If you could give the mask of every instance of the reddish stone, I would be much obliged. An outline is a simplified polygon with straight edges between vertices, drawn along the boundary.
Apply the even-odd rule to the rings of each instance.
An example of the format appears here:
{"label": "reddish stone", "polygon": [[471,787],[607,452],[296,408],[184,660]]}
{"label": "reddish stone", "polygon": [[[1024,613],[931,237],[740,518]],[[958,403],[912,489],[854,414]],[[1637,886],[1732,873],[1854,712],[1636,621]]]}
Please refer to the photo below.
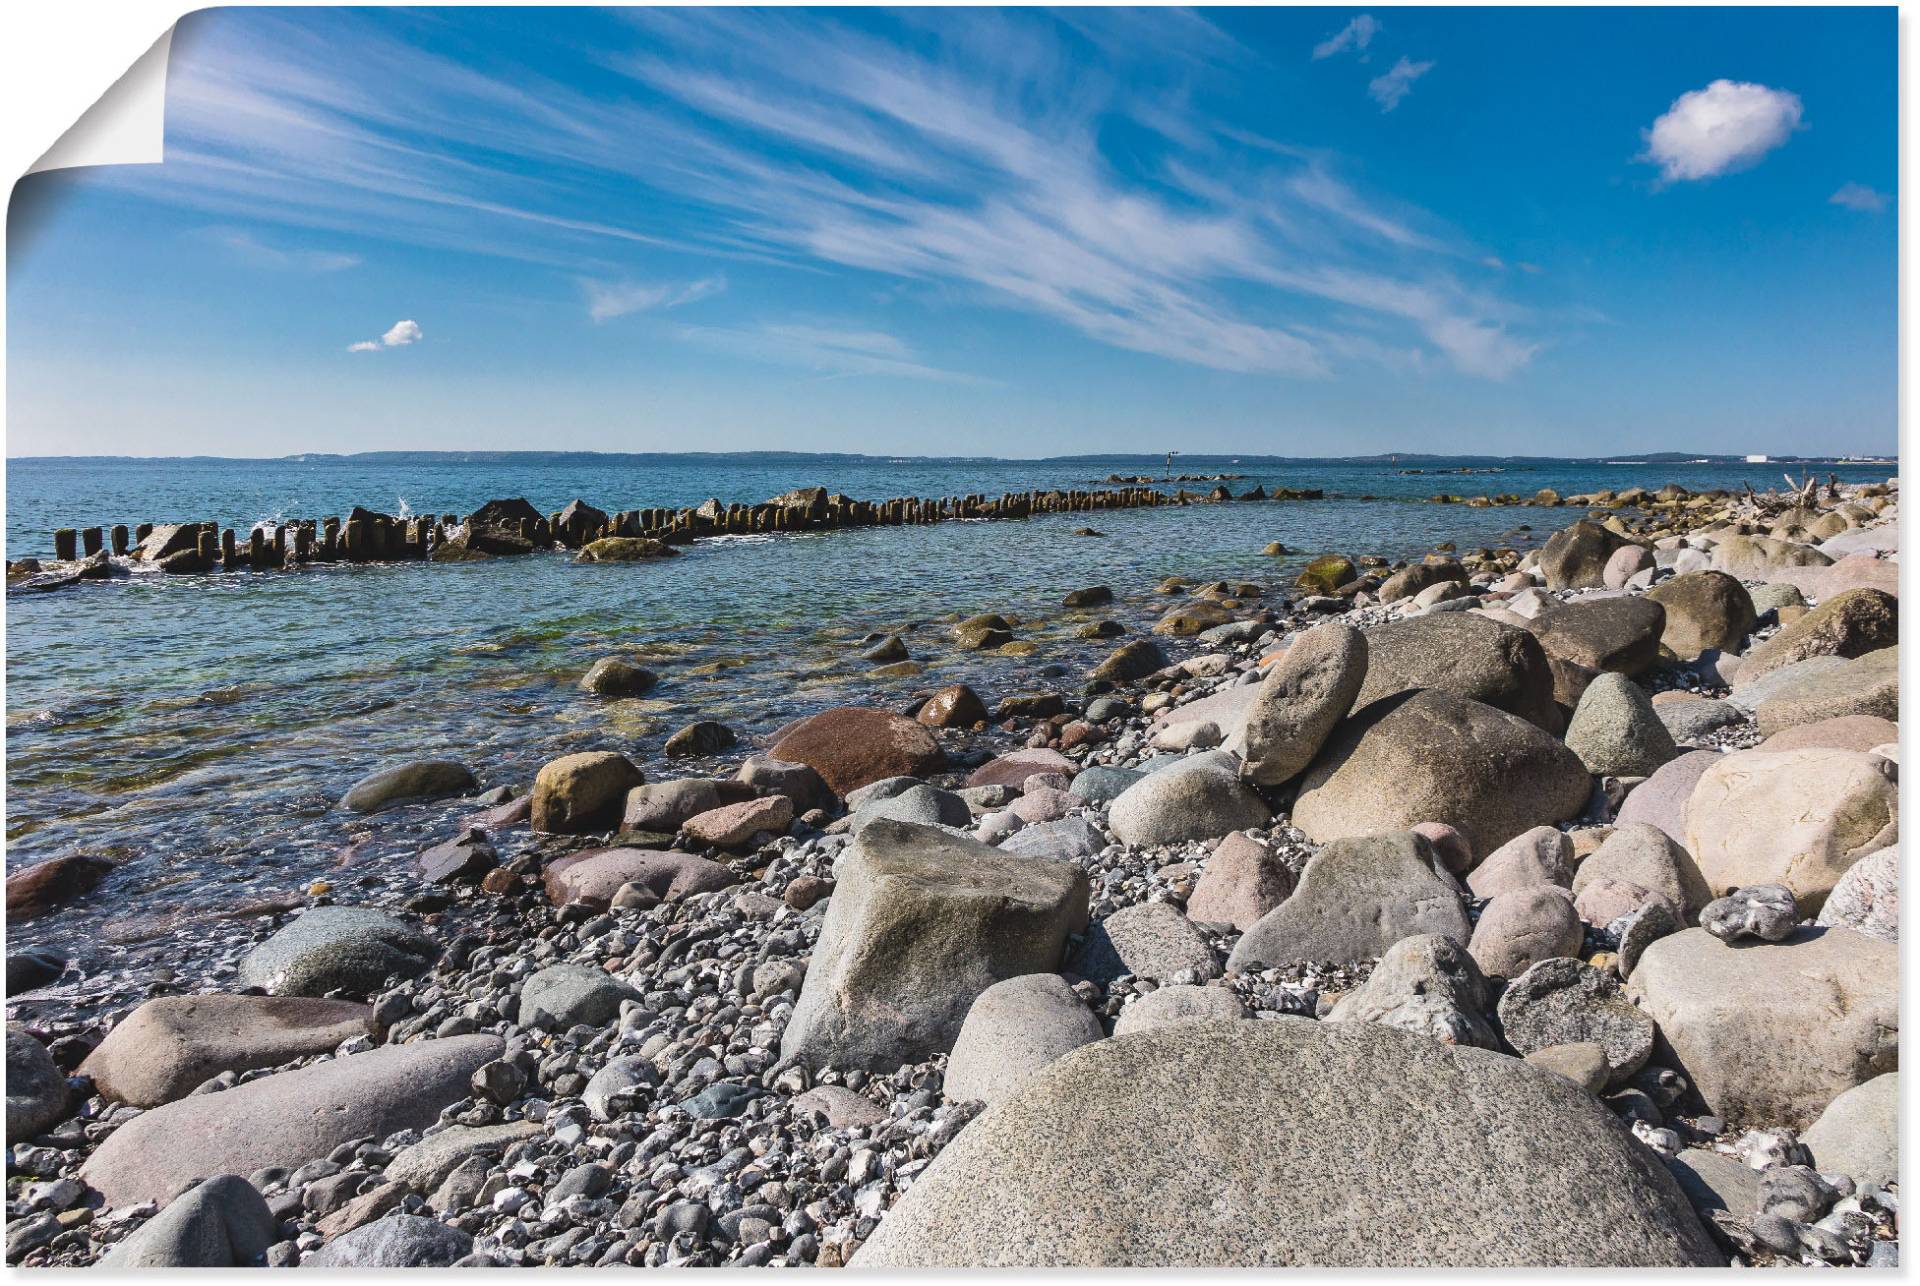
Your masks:
{"label": "reddish stone", "polygon": [[58,857],[27,867],[8,877],[5,886],[7,915],[17,917],[38,915],[90,892],[100,884],[115,866],[109,859],[91,854],[75,854]]}
{"label": "reddish stone", "polygon": [[956,684],[941,689],[928,700],[916,716],[917,721],[926,726],[943,728],[960,727],[970,728],[988,719],[988,713],[981,698],[966,684]]}
{"label": "reddish stone", "polygon": [[776,759],[807,764],[818,772],[831,790],[839,796],[883,778],[898,776],[923,777],[944,767],[946,757],[931,732],[915,721],[884,710],[851,706],[833,708],[792,725],[769,751]]}

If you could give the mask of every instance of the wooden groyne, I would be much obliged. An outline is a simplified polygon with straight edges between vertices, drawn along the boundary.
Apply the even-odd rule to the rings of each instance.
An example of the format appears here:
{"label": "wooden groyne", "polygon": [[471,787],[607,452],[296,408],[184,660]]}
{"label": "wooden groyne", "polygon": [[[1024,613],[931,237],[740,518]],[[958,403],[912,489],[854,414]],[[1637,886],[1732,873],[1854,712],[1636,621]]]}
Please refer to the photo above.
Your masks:
{"label": "wooden groyne", "polygon": [[313,563],[457,562],[524,554],[555,547],[578,549],[605,537],[641,537],[679,545],[701,537],[916,525],[956,520],[1006,520],[1042,514],[1087,513],[1234,499],[1220,487],[1205,495],[1132,486],[1097,490],[1075,489],[862,501],[820,488],[801,489],[758,504],[725,503],[715,498],[689,508],[650,507],[607,512],[579,500],[544,516],[524,499],[490,501],[470,515],[395,516],[357,508],[347,515],[259,524],[246,531],[209,522],[153,523],[57,529],[53,534],[54,560],[111,575],[110,557],[150,564],[174,573],[280,569]]}

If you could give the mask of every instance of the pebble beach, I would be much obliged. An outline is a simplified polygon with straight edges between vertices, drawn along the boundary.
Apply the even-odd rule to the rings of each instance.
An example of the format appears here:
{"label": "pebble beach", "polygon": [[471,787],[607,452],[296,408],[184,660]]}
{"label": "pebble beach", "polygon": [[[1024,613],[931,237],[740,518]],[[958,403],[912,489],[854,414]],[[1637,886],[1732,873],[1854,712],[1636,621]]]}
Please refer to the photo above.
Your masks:
{"label": "pebble beach", "polygon": [[[191,895],[133,913],[109,900],[124,856],[73,843],[57,807],[19,833],[35,863],[8,866],[8,1263],[17,1266],[1873,1266],[1898,1265],[1898,479],[1854,472],[1787,491],[1670,484],[1426,506],[1420,531],[1386,554],[1286,535],[1287,502],[1261,507],[1279,538],[1163,578],[1116,554],[1115,572],[995,602],[987,576],[943,613],[864,607],[855,628],[818,621],[773,692],[736,702],[720,657],[705,687],[645,639],[570,640],[561,680],[526,698],[570,732],[535,762],[434,740],[430,675],[413,731],[382,735],[366,774],[304,809],[286,842],[329,859],[292,882],[266,865],[194,868]],[[1096,552],[1119,525],[1197,521],[1247,489],[1201,482],[1182,512],[1054,512],[1055,540]],[[657,579],[770,529],[695,531],[594,574]],[[623,535],[606,530],[515,529],[574,560]],[[204,839],[239,843],[258,822],[236,807]],[[438,532],[498,558],[473,520]],[[968,540],[960,522],[896,539]]]}

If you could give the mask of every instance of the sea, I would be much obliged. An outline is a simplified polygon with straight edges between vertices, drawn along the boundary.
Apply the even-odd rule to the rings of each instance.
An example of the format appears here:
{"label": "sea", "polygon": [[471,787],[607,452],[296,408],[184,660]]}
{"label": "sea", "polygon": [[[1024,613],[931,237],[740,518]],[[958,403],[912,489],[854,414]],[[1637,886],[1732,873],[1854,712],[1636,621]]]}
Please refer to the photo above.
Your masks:
{"label": "sea", "polygon": [[[693,719],[718,719],[738,731],[743,751],[792,718],[843,703],[896,707],[946,682],[969,682],[986,697],[1078,687],[1109,644],[1077,637],[1090,614],[1060,608],[1065,591],[1108,584],[1117,601],[1099,612],[1141,631],[1168,601],[1152,591],[1165,576],[1288,584],[1308,558],[1327,551],[1414,558],[1440,545],[1534,547],[1579,510],[1433,503],[1429,497],[1680,485],[1693,489],[1783,486],[1779,463],[1452,459],[1315,461],[1181,455],[1175,474],[1233,474],[1232,491],[1320,488],[1324,500],[1220,503],[924,526],[702,539],[677,558],[638,565],[580,565],[562,551],[472,564],[343,566],[176,577],[147,574],[6,599],[6,870],[67,853],[100,852],[120,863],[101,890],[64,911],[8,925],[8,949],[132,950],[141,936],[115,927],[215,909],[405,863],[420,834],[339,810],[335,802],[358,777],[407,758],[451,758],[470,764],[484,785],[527,786],[543,761],[582,749],[619,749],[656,779],[684,771],[660,760],[664,739]],[[367,508],[397,514],[468,513],[487,500],[522,496],[546,513],[580,497],[605,510],[760,500],[817,484],[864,500],[1099,486],[1111,476],[1168,475],[1164,456],[1114,456],[1032,461],[834,456],[403,456],[264,459],[21,458],[6,462],[6,558],[50,558],[55,527],[211,520],[238,528]],[[957,651],[946,625],[989,610],[1015,618],[1036,652],[1014,657]],[[607,701],[580,692],[577,680],[601,656],[624,656],[661,674],[659,687],[642,699]],[[925,673],[881,679],[858,657],[869,634],[898,630]],[[1851,482],[1886,478],[1896,471],[1889,464],[1817,466]]]}

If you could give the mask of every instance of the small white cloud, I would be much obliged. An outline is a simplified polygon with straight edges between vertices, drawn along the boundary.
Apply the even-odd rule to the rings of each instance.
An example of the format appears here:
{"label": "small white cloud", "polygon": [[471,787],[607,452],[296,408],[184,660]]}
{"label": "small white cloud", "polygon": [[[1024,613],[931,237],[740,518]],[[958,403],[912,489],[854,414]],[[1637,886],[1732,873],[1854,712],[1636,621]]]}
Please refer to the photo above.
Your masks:
{"label": "small white cloud", "polygon": [[1702,89],[1681,94],[1645,133],[1647,147],[1642,159],[1661,165],[1663,181],[1704,180],[1754,164],[1768,152],[1783,144],[1801,126],[1803,107],[1798,95],[1757,84],[1719,79]]}
{"label": "small white cloud", "polygon": [[636,312],[677,307],[718,294],[726,288],[724,276],[713,276],[686,283],[670,283],[604,282],[585,280],[582,284],[587,294],[589,315],[594,322],[601,322]]}
{"label": "small white cloud", "polygon": [[1481,261],[1484,267],[1497,271],[1505,271],[1507,267],[1506,263],[1502,259],[1497,256],[1486,256]]}
{"label": "small white cloud", "polygon": [[1373,37],[1379,31],[1381,23],[1369,14],[1363,14],[1354,18],[1344,27],[1315,46],[1312,53],[1313,60],[1321,60],[1343,52],[1351,48],[1357,52],[1365,50]]}
{"label": "small white cloud", "polygon": [[374,352],[386,348],[402,347],[418,342],[423,338],[423,330],[416,321],[402,320],[397,322],[376,341],[372,340],[361,341],[350,344],[346,350],[351,353]]}
{"label": "small white cloud", "polygon": [[1413,62],[1402,56],[1390,70],[1369,82],[1368,92],[1380,105],[1383,113],[1393,111],[1407,95],[1416,81],[1436,65],[1433,61]]}
{"label": "small white cloud", "polygon": [[1883,212],[1887,207],[1889,199],[1887,195],[1857,182],[1848,182],[1831,195],[1829,203],[1857,211],[1869,213]]}

